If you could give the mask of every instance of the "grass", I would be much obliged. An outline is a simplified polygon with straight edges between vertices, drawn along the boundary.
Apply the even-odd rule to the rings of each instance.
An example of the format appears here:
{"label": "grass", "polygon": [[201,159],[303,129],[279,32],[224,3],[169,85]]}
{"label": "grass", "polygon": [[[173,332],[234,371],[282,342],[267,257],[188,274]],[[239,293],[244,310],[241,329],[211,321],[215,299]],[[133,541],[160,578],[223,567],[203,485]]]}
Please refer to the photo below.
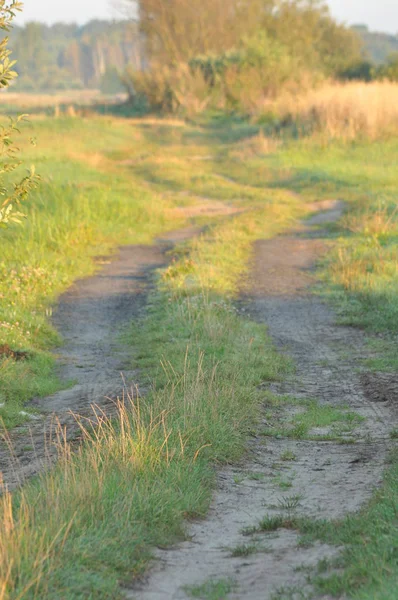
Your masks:
{"label": "grass", "polygon": [[[26,161],[33,160],[43,179],[38,191],[33,194],[28,209],[28,218],[22,227],[14,228],[1,233],[0,282],[0,345],[5,344],[15,350],[22,350],[28,352],[28,360],[18,362],[13,360],[0,360],[0,403],[5,405],[0,410],[0,416],[8,427],[21,420],[19,414],[24,402],[34,396],[47,396],[61,386],[54,373],[52,356],[47,352],[60,342],[48,319],[55,298],[77,278],[93,273],[96,267],[93,257],[110,253],[118,243],[148,243],[162,231],[178,226],[184,220],[173,211],[175,204],[173,199],[159,196],[105,157],[106,148],[129,144],[130,136],[121,123],[102,120],[76,122],[64,119],[33,122],[25,128],[25,138],[32,134],[38,138],[38,149],[33,149],[26,145]],[[100,141],[97,146],[94,152],[93,139]]]}
{"label": "grass", "polygon": [[[370,144],[356,141],[326,145],[322,139],[292,141],[283,145],[264,144],[256,126],[237,119],[232,123],[214,120],[195,125],[172,122],[61,118],[34,120],[25,136],[36,135],[39,150],[26,149],[26,159],[34,161],[45,182],[32,200],[27,225],[2,237],[0,298],[1,342],[30,354],[27,361],[2,360],[0,364],[1,393],[7,404],[2,414],[9,424],[16,424],[23,401],[36,394],[46,394],[58,388],[50,352],[59,341],[48,320],[55,297],[76,278],[95,271],[94,255],[109,253],[119,243],[150,243],[159,232],[178,226],[186,220],[176,208],[196,206],[205,200],[221,200],[245,212],[214,219],[203,235],[177,250],[173,263],[160,274],[146,318],[127,335],[130,344],[139,347],[138,365],[151,390],[145,399],[125,398],[114,422],[99,414],[100,428],[82,422],[84,444],[74,455],[60,437],[60,464],[13,495],[3,494],[0,515],[0,598],[120,598],[119,583],[143,573],[154,545],[163,546],[184,537],[183,519],[205,515],[214,483],[213,464],[236,461],[243,454],[247,437],[258,419],[264,399],[273,415],[290,400],[268,396],[257,387],[262,381],[282,378],[292,366],[275,351],[263,327],[239,315],[232,302],[250,261],[252,241],[284,232],[305,210],[306,201],[343,196],[349,209],[344,221],[330,232],[337,244],[325,268],[326,292],[336,302],[345,321],[383,334],[392,353],[390,336],[396,333],[396,282],[393,276],[397,240],[394,207],[398,179],[394,159],[398,146],[395,138]],[[397,574],[394,547],[396,532],[396,462],[394,458],[382,490],[361,514],[341,523],[300,524],[303,535],[345,545],[343,590],[362,599],[391,599]],[[356,423],[348,411],[307,403],[279,433],[309,436],[312,428]],[[283,516],[265,518],[261,527],[266,531],[298,524]],[[198,589],[201,594],[228,593],[213,587]],[[292,483],[280,480],[280,489],[288,489]],[[331,576],[330,591],[339,589]]]}
{"label": "grass", "polygon": [[286,450],[281,454],[280,459],[281,460],[286,462],[287,461],[295,461],[297,458],[296,454],[290,450]]}
{"label": "grass", "polygon": [[[125,121],[112,118],[73,119],[69,118],[45,119],[39,118],[24,127],[21,143],[26,163],[34,162],[43,180],[39,190],[32,195],[25,226],[2,233],[2,251],[0,259],[0,344],[29,354],[27,361],[0,360],[0,406],[0,415],[8,428],[22,421],[21,410],[25,402],[33,397],[51,394],[62,386],[54,374],[52,355],[48,352],[61,342],[49,323],[53,302],[76,278],[92,274],[97,268],[93,257],[110,253],[116,245],[126,243],[149,243],[163,231],[181,226],[190,219],[189,208],[205,204],[204,193],[239,205],[254,198],[251,214],[246,217],[246,229],[240,228],[242,240],[228,256],[224,256],[217,275],[220,288],[233,287],[235,265],[250,254],[243,238],[250,239],[250,228],[259,230],[267,206],[276,232],[279,227],[287,224],[293,213],[294,200],[282,191],[246,190],[246,186],[221,181],[216,173],[218,155],[228,162],[228,152],[225,148],[224,129],[219,131],[218,138],[209,139],[208,132],[173,121],[129,121],[126,128]],[[190,158],[212,151],[216,160],[203,165]],[[238,232],[226,225],[219,235],[220,240]],[[157,173],[160,168],[168,172],[168,179],[157,185]],[[28,143],[31,137],[37,138],[37,146],[33,147]],[[212,268],[209,264],[207,277],[213,277]],[[206,216],[197,218],[198,222],[206,222]],[[172,148],[171,152],[164,153],[164,147]],[[222,272],[228,281],[220,281]],[[210,253],[202,260],[210,260]],[[179,267],[180,283],[183,283]]]}
{"label": "grass", "polygon": [[[291,414],[288,419],[280,420],[274,418],[272,426],[267,428],[263,431],[263,435],[280,438],[326,440],[332,440],[341,439],[342,434],[350,433],[364,420],[361,416],[354,412],[348,410],[343,407],[339,408],[328,404],[322,404],[315,400],[295,400],[287,397],[284,401],[284,405],[295,407],[296,411]],[[294,460],[294,454],[292,458],[288,450],[286,456],[281,456],[281,460]],[[312,432],[315,428],[323,428],[328,430],[324,433]]]}
{"label": "grass", "polygon": [[240,544],[231,549],[230,554],[230,556],[234,558],[239,557],[246,557],[250,556],[259,552],[259,547],[255,544]]}
{"label": "grass", "polygon": [[[396,313],[398,298],[396,286],[397,226],[398,219],[395,210],[398,179],[393,158],[398,150],[396,138],[372,142],[337,142],[327,146],[319,139],[294,141],[272,152],[252,153],[243,142],[238,150],[235,146],[233,169],[222,156],[218,162],[217,171],[227,176],[233,173],[233,182],[227,179],[228,188],[250,182],[250,194],[257,189],[262,193],[264,182],[283,197],[289,192],[314,200],[329,197],[344,198],[347,204],[346,215],[340,224],[330,228],[330,236],[335,240],[335,247],[324,266],[325,293],[336,305],[344,322],[365,328],[371,333],[383,333],[383,339],[372,350],[373,365],[377,367],[376,359],[391,371],[396,366]],[[387,472],[383,488],[359,514],[342,521],[311,524],[286,518],[282,516],[265,518],[261,525],[264,530],[271,531],[280,526],[300,528],[307,540],[320,537],[324,542],[344,546],[341,565],[344,570],[342,577],[331,574],[329,578],[323,577],[316,581],[320,591],[338,596],[343,593],[362,600],[392,600],[396,594],[397,570],[394,541],[397,535],[396,506],[398,496],[396,470],[397,460],[392,457],[392,465]],[[309,436],[312,427],[330,427],[332,432],[325,439],[348,441],[344,434],[360,423],[359,417],[342,408],[332,408],[311,402],[304,406],[304,411],[294,416],[288,429],[299,436]],[[273,411],[290,399],[267,398],[267,403]],[[280,480],[281,489],[289,489],[291,482]],[[244,531],[249,535],[259,529],[255,527]]]}
{"label": "grass", "polygon": [[370,503],[359,512],[340,521],[315,521],[303,520],[298,526],[307,541],[318,540],[338,546],[341,550],[338,560],[332,563],[321,576],[312,578],[318,592],[336,597],[347,595],[358,600],[392,600],[396,597],[397,581],[397,562],[396,551],[397,523],[396,519],[398,491],[398,471],[396,455],[392,466],[385,475],[383,485],[374,495]]}
{"label": "grass", "polygon": [[257,531],[272,532],[276,531],[281,528],[292,528],[295,524],[295,520],[290,517],[286,517],[282,515],[266,515],[260,522],[257,527]]}
{"label": "grass", "polygon": [[[326,147],[321,140],[304,140],[287,145],[275,155],[267,157],[253,171],[253,182],[260,181],[262,175],[278,172],[274,185],[281,186],[281,175],[288,189],[313,197],[327,194],[331,197],[344,198],[347,206],[345,217],[329,231],[334,240],[334,248],[323,266],[324,285],[323,292],[337,307],[342,322],[365,329],[369,334],[369,341],[364,359],[364,367],[390,372],[392,378],[396,377],[397,357],[396,345],[398,300],[397,275],[398,244],[396,202],[398,175],[392,164],[393,157],[398,149],[396,137],[383,141],[375,141],[371,144],[358,141],[350,142],[336,142]],[[359,513],[338,521],[311,522],[307,520],[295,524],[303,534],[303,545],[318,539],[342,549],[339,561],[320,577],[315,577],[316,591],[321,595],[353,597],[357,600],[394,600],[398,583],[398,564],[396,555],[398,490],[397,455],[392,453],[382,487]],[[322,411],[317,422],[328,423],[338,415]],[[299,418],[307,430],[308,421],[318,413],[312,409],[309,414]],[[271,399],[269,405],[277,408],[289,399]],[[268,526],[276,526],[276,522],[271,520]],[[394,441],[396,432],[394,428],[392,435]]]}
{"label": "grass", "polygon": [[216,580],[210,580],[201,585],[185,587],[188,594],[193,598],[199,598],[203,600],[222,600],[228,597],[229,594],[233,591],[235,586],[233,581],[229,579],[220,579]]}
{"label": "grass", "polygon": [[370,83],[360,82],[349,82],[343,83],[329,82],[316,89],[311,89],[305,93],[292,95],[285,93],[274,99],[265,99],[262,109],[263,115],[261,120],[267,123],[274,121],[288,123],[291,131],[302,135],[315,134],[323,136],[328,139],[359,140],[357,139],[373,140],[388,137],[398,132],[398,86],[396,82],[382,81]]}
{"label": "grass", "polygon": [[[344,190],[348,201],[346,215],[334,231],[336,241],[333,251],[325,263],[323,272],[325,284],[324,293],[332,300],[339,311],[341,321],[367,330],[370,336],[364,361],[365,368],[390,373],[392,380],[396,378],[397,362],[396,338],[397,332],[398,290],[397,286],[398,218],[396,210],[396,191],[398,187],[398,177],[389,168],[390,154],[397,142],[393,139],[383,144],[375,143],[367,148],[368,158],[374,157],[374,163],[368,167],[363,164],[362,178],[357,178],[354,160],[362,159],[364,148],[361,144],[348,145],[346,168],[342,166],[334,151],[326,153],[326,161],[333,153],[336,163],[325,168],[334,178],[339,166],[341,170],[340,182],[333,183]],[[332,564],[322,576],[315,576],[314,581],[318,593],[336,597],[345,596],[361,600],[394,600],[398,583],[398,564],[396,555],[398,491],[397,453],[393,452],[386,470],[382,487],[375,493],[372,499],[359,513],[338,521],[302,522],[299,527],[306,541],[320,540],[342,548],[337,564]],[[386,178],[382,178],[380,168],[385,168]],[[394,442],[396,432],[394,428],[391,437]],[[352,184],[357,181],[357,190]]]}
{"label": "grass", "polygon": [[117,110],[122,110],[123,105],[120,105],[120,101],[128,99],[126,94],[112,95],[111,96],[102,94],[99,90],[84,89],[82,90],[67,90],[55,93],[25,93],[11,92],[7,90],[0,99],[0,114],[11,115],[16,115],[25,113],[34,114],[57,115],[68,114],[75,117],[80,113],[92,111],[110,113]]}
{"label": "grass", "polygon": [[278,502],[278,504],[279,508],[284,510],[291,511],[295,510],[300,504],[302,499],[302,495],[294,495],[290,496],[286,496],[281,498]]}
{"label": "grass", "polygon": [[[262,381],[280,379],[292,366],[276,352],[263,327],[239,316],[232,302],[249,261],[253,240],[283,232],[303,210],[294,196],[275,190],[255,192],[256,200],[238,215],[215,219],[202,236],[176,249],[174,260],[159,276],[157,289],[152,295],[146,318],[123,337],[140,351],[137,364],[150,387],[146,399],[128,398],[119,404],[117,418],[113,421],[98,413],[99,427],[81,421],[84,445],[74,454],[59,434],[60,461],[55,469],[33,480],[13,496],[3,494],[0,515],[0,576],[4,598],[83,598],[89,594],[97,598],[121,597],[120,580],[133,578],[144,571],[153,545],[164,546],[184,537],[183,519],[205,515],[214,483],[212,464],[238,460],[244,452],[247,436],[257,422],[261,409],[262,392],[257,388]],[[75,277],[93,272],[92,255],[109,251],[116,241],[148,243],[159,230],[178,225],[174,210],[179,200],[170,181],[160,191],[154,178],[142,179],[139,163],[157,155],[159,162],[172,163],[172,153],[185,156],[177,185],[188,190],[181,201],[186,206],[198,204],[198,172],[188,157],[201,152],[200,143],[208,144],[206,130],[193,146],[190,137],[198,130],[162,123],[132,125],[134,142],[125,140],[126,125],[107,125],[101,120],[84,122],[82,137],[73,141],[76,120],[67,126],[64,120],[32,123],[43,144],[66,130],[68,134],[60,157],[55,151],[50,161],[42,160],[37,167],[49,180],[41,190],[43,207],[34,197],[28,227],[6,234],[7,259],[22,270],[32,261],[46,272],[45,284],[31,276],[27,293],[13,289],[15,307],[17,298],[27,298],[22,314],[31,319],[40,318],[42,330],[35,329],[32,346],[21,344],[24,320],[18,316],[18,338],[5,340],[15,348],[24,348],[33,355],[29,360],[11,365],[12,370],[22,365],[31,368],[36,356],[49,359],[47,351],[58,340],[45,319],[54,298]],[[73,186],[65,184],[73,165],[78,165]],[[218,147],[211,141],[213,151],[225,154],[221,131]],[[107,141],[100,137],[97,148],[93,148],[92,135],[110,135]],[[217,163],[203,167],[210,179]],[[225,184],[239,196],[240,184]],[[48,172],[62,164],[51,182]],[[243,194],[236,204],[248,203]],[[59,204],[54,205],[54,193],[59,194]],[[52,288],[46,284],[54,271]],[[123,163],[129,155],[134,165]],[[65,211],[65,202],[71,202],[72,208]],[[23,246],[30,243],[28,254]]]}

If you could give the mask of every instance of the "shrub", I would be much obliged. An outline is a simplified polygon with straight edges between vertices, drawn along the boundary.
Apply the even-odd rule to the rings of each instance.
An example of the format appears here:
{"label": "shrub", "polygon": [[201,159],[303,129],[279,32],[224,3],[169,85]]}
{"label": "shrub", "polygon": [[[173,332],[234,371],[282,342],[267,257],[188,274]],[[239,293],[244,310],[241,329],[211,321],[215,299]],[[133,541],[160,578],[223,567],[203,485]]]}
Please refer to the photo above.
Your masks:
{"label": "shrub", "polygon": [[365,60],[361,60],[361,61],[354,63],[339,73],[339,77],[343,80],[347,80],[351,81],[355,80],[368,82],[374,79],[376,74],[375,68],[372,62]]}
{"label": "shrub", "polygon": [[386,79],[390,81],[398,82],[398,52],[393,52],[388,58],[386,64],[378,68],[377,74],[378,79]]}
{"label": "shrub", "polygon": [[274,97],[284,88],[296,92],[300,90],[304,81],[308,86],[310,76],[312,84],[316,77],[315,72],[311,73],[302,68],[298,60],[291,55],[285,46],[270,38],[267,33],[263,32],[250,38],[245,38],[238,47],[218,55],[212,54],[198,56],[186,63],[180,63],[173,66],[167,66],[157,63],[153,63],[150,70],[138,72],[131,70],[125,74],[126,85],[133,97],[145,97],[152,110],[166,112],[183,112],[189,115],[198,113],[209,107],[225,107],[249,113],[256,113],[266,98]]}

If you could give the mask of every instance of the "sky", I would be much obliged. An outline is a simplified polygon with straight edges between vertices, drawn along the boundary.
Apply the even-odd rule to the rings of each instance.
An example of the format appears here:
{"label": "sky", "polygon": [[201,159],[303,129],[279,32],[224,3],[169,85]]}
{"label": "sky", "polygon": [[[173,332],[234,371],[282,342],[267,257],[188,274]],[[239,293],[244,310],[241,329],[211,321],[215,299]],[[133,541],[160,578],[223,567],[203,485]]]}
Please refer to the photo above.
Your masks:
{"label": "sky", "polygon": [[[93,18],[115,18],[119,15],[112,5],[112,0],[25,0],[24,13],[17,18],[16,22],[20,24],[27,21],[36,20],[51,23],[58,21],[83,23]],[[352,24],[356,23],[367,24],[372,30],[385,31],[398,34],[398,0],[327,0],[333,15],[339,20]]]}
{"label": "sky", "polygon": [[19,15],[15,21],[18,25],[24,22],[34,20],[48,23],[59,22],[73,22],[84,23],[94,18],[108,19],[116,16],[116,12],[112,5],[111,0],[23,0],[24,4],[24,8],[23,13]]}

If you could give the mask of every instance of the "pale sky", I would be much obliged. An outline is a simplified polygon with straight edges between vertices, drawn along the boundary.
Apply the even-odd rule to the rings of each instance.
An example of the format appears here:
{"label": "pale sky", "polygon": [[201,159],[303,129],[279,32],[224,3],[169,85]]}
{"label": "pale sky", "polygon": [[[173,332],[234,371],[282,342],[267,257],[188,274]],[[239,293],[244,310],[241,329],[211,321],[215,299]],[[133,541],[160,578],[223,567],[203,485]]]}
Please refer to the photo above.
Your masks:
{"label": "pale sky", "polygon": [[[20,24],[27,21],[36,20],[51,23],[58,21],[83,23],[93,18],[113,18],[118,16],[117,12],[112,6],[112,0],[25,0],[25,6],[24,13],[15,21]],[[357,23],[366,23],[372,30],[387,31],[393,33],[398,33],[398,0],[327,0],[332,12],[336,18],[350,24]]]}

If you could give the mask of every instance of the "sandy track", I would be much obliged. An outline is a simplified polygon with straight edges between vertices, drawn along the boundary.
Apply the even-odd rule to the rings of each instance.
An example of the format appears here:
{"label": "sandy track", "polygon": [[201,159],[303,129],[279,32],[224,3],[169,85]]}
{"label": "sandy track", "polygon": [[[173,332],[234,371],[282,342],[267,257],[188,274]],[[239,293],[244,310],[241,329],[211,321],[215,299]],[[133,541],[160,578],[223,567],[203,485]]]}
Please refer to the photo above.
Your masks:
{"label": "sandy track", "polygon": [[60,299],[54,312],[53,323],[65,342],[59,352],[59,373],[61,380],[75,382],[74,385],[49,397],[33,401],[30,405],[39,409],[42,415],[28,425],[17,427],[11,432],[9,441],[0,440],[0,469],[5,484],[11,489],[39,471],[52,462],[56,452],[52,441],[57,424],[67,427],[69,438],[77,435],[78,429],[71,411],[83,416],[92,414],[91,405],[95,404],[109,411],[114,407],[109,399],[121,394],[124,380],[128,388],[136,382],[136,373],[132,371],[130,351],[121,341],[121,334],[127,331],[131,323],[142,315],[154,271],[167,263],[167,253],[175,244],[190,238],[198,232],[195,227],[167,234],[153,246],[129,246],[121,248],[115,256],[98,262],[103,266],[96,275],[76,282]]}
{"label": "sandy track", "polygon": [[[307,548],[298,546],[299,535],[285,528],[272,533],[261,533],[249,538],[242,533],[242,528],[255,525],[266,515],[280,514],[287,497],[300,499],[294,514],[319,518],[338,518],[358,509],[371,495],[374,488],[380,483],[389,443],[389,434],[394,422],[393,408],[389,401],[373,403],[368,400],[361,382],[358,359],[365,351],[363,334],[358,330],[336,325],[336,316],[330,307],[308,292],[308,286],[314,283],[313,272],[315,262],[326,250],[325,233],[315,227],[339,218],[343,207],[335,202],[292,234],[256,243],[251,283],[244,293],[245,314],[267,325],[274,341],[280,350],[293,358],[297,371],[283,383],[262,386],[278,395],[290,395],[295,398],[317,399],[321,404],[347,407],[365,418],[362,424],[346,435],[355,443],[344,444],[333,441],[281,439],[262,436],[262,425],[249,444],[247,460],[241,465],[224,469],[218,473],[218,488],[207,520],[187,524],[187,540],[172,549],[156,551],[156,560],[147,577],[126,591],[126,598],[138,600],[183,600],[191,597],[188,587],[222,579],[232,581],[232,592],[226,597],[234,599],[269,600],[280,590],[279,598],[303,598],[291,593],[293,587],[298,594],[307,591],[306,574],[300,567],[313,567],[320,559],[333,557],[337,550],[326,545],[316,544]],[[258,552],[246,557],[231,557],[231,547],[253,543],[257,545]],[[288,462],[281,459],[288,450],[296,459]],[[330,433],[324,430],[310,432],[315,436]],[[281,412],[281,420],[289,416],[289,408]],[[264,412],[264,429],[269,425]]]}

